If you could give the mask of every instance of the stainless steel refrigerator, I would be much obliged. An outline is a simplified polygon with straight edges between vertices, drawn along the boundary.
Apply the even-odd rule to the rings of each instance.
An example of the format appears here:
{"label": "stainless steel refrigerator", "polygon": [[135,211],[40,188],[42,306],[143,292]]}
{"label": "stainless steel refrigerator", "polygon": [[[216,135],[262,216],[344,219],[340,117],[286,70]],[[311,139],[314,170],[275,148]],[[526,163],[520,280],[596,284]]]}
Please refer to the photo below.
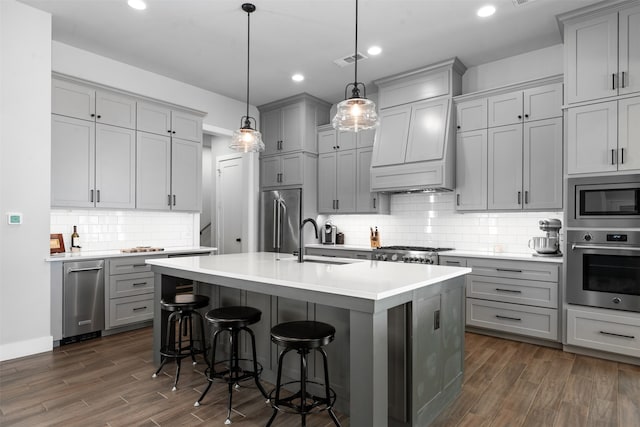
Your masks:
{"label": "stainless steel refrigerator", "polygon": [[301,222],[302,210],[302,189],[288,189],[282,190],[262,191],[260,199],[260,250],[266,252],[292,253],[298,250],[299,238],[299,227]]}

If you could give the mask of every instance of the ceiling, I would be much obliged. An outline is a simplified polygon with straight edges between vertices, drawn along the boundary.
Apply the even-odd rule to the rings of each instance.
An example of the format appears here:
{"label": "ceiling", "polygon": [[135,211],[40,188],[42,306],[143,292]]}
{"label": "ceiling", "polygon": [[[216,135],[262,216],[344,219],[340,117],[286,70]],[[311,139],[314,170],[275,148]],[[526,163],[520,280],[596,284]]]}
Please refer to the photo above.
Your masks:
{"label": "ceiling", "polygon": [[[148,8],[140,12],[129,7],[125,0],[19,0],[53,15],[53,39],[57,41],[243,101],[246,95],[247,15],[241,9],[242,0],[146,0]],[[366,83],[373,93],[372,80],[423,66],[456,56],[469,67],[561,43],[561,38],[555,15],[597,2],[590,0],[531,0],[519,6],[524,0],[359,0],[358,51],[365,53],[370,44],[380,45],[383,53],[358,62],[358,80]],[[354,66],[339,67],[332,61],[354,53],[355,17],[355,0],[254,0],[257,10],[251,16],[251,104],[259,105],[305,91],[334,104],[344,98],[344,86],[354,79]],[[497,11],[491,18],[479,19],[475,9],[487,3],[495,4]],[[290,77],[295,71],[304,74],[306,79],[300,83],[293,82]]]}

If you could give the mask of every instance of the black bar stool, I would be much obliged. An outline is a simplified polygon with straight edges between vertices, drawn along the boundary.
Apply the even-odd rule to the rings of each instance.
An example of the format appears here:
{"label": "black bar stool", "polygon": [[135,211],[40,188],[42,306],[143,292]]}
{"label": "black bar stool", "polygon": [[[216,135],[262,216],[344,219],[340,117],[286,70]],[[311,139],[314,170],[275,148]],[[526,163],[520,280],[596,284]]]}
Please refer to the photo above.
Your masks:
{"label": "black bar stool", "polygon": [[[261,311],[255,308],[244,306],[229,306],[211,310],[204,315],[211,327],[211,353],[209,365],[205,373],[209,382],[206,388],[200,397],[193,405],[198,407],[216,379],[228,384],[228,408],[225,424],[231,424],[231,412],[233,387],[239,388],[238,383],[253,378],[262,395],[266,398],[267,394],[259,380],[259,376],[264,368],[257,361],[255,339],[254,333],[248,326],[259,322],[261,318]],[[231,349],[228,359],[216,362],[216,348],[218,335],[225,331],[229,333]],[[252,360],[239,358],[239,335],[242,330],[246,332],[251,336]]]}
{"label": "black bar stool", "polygon": [[[203,295],[185,294],[184,293],[161,299],[161,309],[171,312],[167,320],[166,337],[164,346],[160,349],[161,359],[161,365],[151,377],[156,378],[168,360],[175,360],[177,365],[174,383],[172,391],[176,391],[181,367],[181,360],[187,357],[191,356],[194,366],[196,363],[195,354],[205,354],[205,344],[204,323],[202,315],[195,310],[209,306],[209,297]],[[194,340],[193,329],[193,316],[198,317],[200,324],[200,335],[199,340]],[[188,335],[189,339],[189,344],[184,348],[182,339]],[[199,342],[199,349],[194,344],[195,342]],[[178,325],[178,329],[176,333],[176,320]]]}
{"label": "black bar stool", "polygon": [[[337,427],[341,426],[333,410],[333,406],[336,399],[336,392],[330,388],[328,370],[327,354],[322,347],[333,341],[335,336],[335,328],[329,324],[313,321],[295,321],[276,325],[271,330],[271,340],[278,345],[283,346],[284,350],[280,354],[278,361],[278,368],[276,388],[269,395],[269,400],[273,408],[273,412],[266,426],[271,425],[279,411],[302,415],[302,426],[306,426],[306,415],[326,410]],[[291,350],[296,350],[300,356],[300,380],[282,384],[282,369],[284,356]],[[322,355],[324,367],[324,385],[307,379],[307,355],[314,349]],[[290,384],[300,384],[300,390],[292,395],[284,398],[280,397],[281,388]],[[309,383],[319,385],[324,388],[324,396],[314,396],[306,390]]]}

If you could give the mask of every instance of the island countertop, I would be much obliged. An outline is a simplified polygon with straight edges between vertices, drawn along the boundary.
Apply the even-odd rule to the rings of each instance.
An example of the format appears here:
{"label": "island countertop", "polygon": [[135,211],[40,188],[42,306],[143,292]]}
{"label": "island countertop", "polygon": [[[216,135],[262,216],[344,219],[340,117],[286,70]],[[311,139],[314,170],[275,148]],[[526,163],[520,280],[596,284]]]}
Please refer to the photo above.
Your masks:
{"label": "island countertop", "polygon": [[207,275],[213,277],[218,276],[291,288],[359,298],[375,301],[381,300],[470,273],[471,269],[467,268],[429,265],[381,262],[373,260],[361,260],[334,258],[328,260],[324,257],[306,256],[306,262],[298,263],[296,257],[288,254],[259,252],[251,253],[232,254],[221,256],[200,256],[166,259],[150,259],[145,262],[151,265]]}

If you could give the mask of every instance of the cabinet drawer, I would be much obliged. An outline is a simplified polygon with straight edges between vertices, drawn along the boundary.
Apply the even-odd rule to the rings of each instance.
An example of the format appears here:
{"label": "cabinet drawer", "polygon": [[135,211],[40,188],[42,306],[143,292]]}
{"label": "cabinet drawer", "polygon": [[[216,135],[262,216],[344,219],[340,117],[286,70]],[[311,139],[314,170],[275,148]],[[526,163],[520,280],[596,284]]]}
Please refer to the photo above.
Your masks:
{"label": "cabinet drawer", "polygon": [[446,256],[447,257],[440,256],[439,259],[439,265],[446,266],[462,267],[466,267],[467,265],[467,258]]}
{"label": "cabinet drawer", "polygon": [[558,282],[558,264],[539,262],[518,261],[468,258],[467,266],[473,269],[473,274],[478,275],[511,278],[554,282]]}
{"label": "cabinet drawer", "polygon": [[150,272],[152,266],[145,264],[145,260],[153,257],[138,256],[140,257],[130,257],[117,259],[113,259],[109,260],[109,274],[114,275],[120,274],[137,273]]}
{"label": "cabinet drawer", "polygon": [[557,317],[557,310],[553,309],[525,306],[507,303],[481,300],[466,298],[466,324],[479,327],[557,341],[558,336]]}
{"label": "cabinet drawer", "polygon": [[567,308],[567,344],[590,348],[625,355],[640,357],[640,316],[625,312],[609,313],[603,310],[584,308],[577,309]]}
{"label": "cabinet drawer", "polygon": [[557,308],[558,296],[557,283],[549,282],[500,278],[496,277],[473,275],[466,276],[467,297],[521,304],[552,308]]}
{"label": "cabinet drawer", "polygon": [[111,299],[109,303],[109,312],[110,316],[109,327],[117,327],[143,321],[153,319],[154,307],[154,298],[152,294],[143,295]]}
{"label": "cabinet drawer", "polygon": [[154,291],[154,273],[132,273],[130,274],[114,275],[109,278],[110,297],[113,298],[153,293]]}

